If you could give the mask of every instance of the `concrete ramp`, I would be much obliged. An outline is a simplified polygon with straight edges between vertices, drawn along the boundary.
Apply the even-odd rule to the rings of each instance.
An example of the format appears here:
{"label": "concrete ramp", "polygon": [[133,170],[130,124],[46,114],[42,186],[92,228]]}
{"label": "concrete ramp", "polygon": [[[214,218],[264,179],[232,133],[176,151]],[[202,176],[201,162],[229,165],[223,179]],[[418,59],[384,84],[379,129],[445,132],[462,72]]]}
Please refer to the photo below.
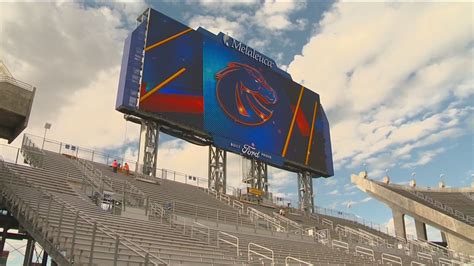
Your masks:
{"label": "concrete ramp", "polygon": [[13,77],[1,60],[0,62],[0,138],[8,139],[8,143],[12,142],[27,126],[35,93],[35,88],[28,84],[18,80]]}
{"label": "concrete ramp", "polygon": [[449,215],[440,210],[437,206],[424,201],[413,196],[407,191],[405,191],[397,186],[397,190],[390,186],[395,186],[368,179],[363,172],[360,174],[351,176],[351,180],[358,188],[384,203],[388,205],[392,210],[396,235],[400,238],[406,238],[406,233],[404,219],[404,215],[410,215],[415,219],[417,238],[422,240],[426,240],[426,229],[425,225],[428,224],[440,230],[445,236],[449,248],[455,251],[470,255],[474,255],[474,227],[466,221],[460,219],[453,215]]}

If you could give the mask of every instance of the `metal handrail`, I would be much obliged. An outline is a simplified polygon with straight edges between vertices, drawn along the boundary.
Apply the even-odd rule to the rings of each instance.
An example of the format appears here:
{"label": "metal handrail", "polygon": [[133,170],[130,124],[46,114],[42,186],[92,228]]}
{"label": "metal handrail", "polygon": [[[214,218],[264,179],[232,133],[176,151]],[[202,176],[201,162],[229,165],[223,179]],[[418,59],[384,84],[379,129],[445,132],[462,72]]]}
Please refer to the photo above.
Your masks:
{"label": "metal handrail", "polygon": [[466,265],[463,262],[455,260],[452,260],[444,258],[439,258],[438,261],[438,265],[442,266],[443,265],[453,265],[451,266],[458,265]]}
{"label": "metal handrail", "polygon": [[326,225],[331,227],[332,230],[333,228],[333,223],[332,221],[325,218],[322,218],[321,223],[321,224]]}
{"label": "metal handrail", "polygon": [[162,224],[163,220],[164,215],[165,217],[165,212],[163,207],[159,204],[155,202],[150,202],[149,205],[149,211],[148,215],[150,216],[153,214],[158,214],[158,216],[160,217],[160,221]]}
{"label": "metal handrail", "polygon": [[6,76],[0,76],[0,82],[7,82],[13,85],[15,85],[22,88],[32,92],[34,91],[34,87],[31,85],[22,81],[16,79],[12,77]]}
{"label": "metal handrail", "polygon": [[38,148],[27,136],[25,133],[23,136],[22,142],[21,151],[25,158],[28,159],[30,164],[35,167],[42,167],[43,162],[44,154],[43,150]]}
{"label": "metal handrail", "polygon": [[332,243],[332,247],[334,248],[335,247],[341,248],[347,250],[347,254],[349,251],[349,247],[348,243],[342,241],[336,240],[333,239],[331,243]]}
{"label": "metal handrail", "polygon": [[371,249],[364,247],[360,246],[356,246],[355,248],[356,254],[357,255],[361,254],[364,255],[371,257],[374,262],[375,260],[374,251]]}
{"label": "metal handrail", "polygon": [[281,222],[286,223],[287,227],[287,230],[289,230],[289,226],[291,226],[296,229],[302,234],[306,232],[301,225],[296,222],[285,217],[275,212],[273,212],[273,217],[280,221],[280,223],[281,225]]}
{"label": "metal handrail", "polygon": [[306,265],[313,266],[313,264],[302,260],[300,259],[289,256],[288,255],[285,259],[285,264],[286,266],[290,265],[289,262],[291,260],[299,262],[300,264],[302,263]]}
{"label": "metal handrail", "polygon": [[361,233],[366,235],[371,238],[376,239],[377,243],[382,242],[382,244],[385,244],[386,242],[386,240],[381,237],[378,236],[364,230],[360,228],[358,228],[358,231],[361,232]]}
{"label": "metal handrail", "polygon": [[[74,214],[76,210],[81,213],[80,217],[84,220],[91,225],[97,224],[103,228],[97,227],[97,229],[108,236],[112,238],[118,236],[123,245],[141,257],[146,258],[147,254],[160,261],[161,262],[167,264],[163,260],[150,253],[141,247],[136,244],[125,238],[120,234],[112,230],[105,225],[104,225],[80,210],[66,202],[58,198],[51,194],[52,198],[58,200],[57,202],[61,204],[61,200],[64,205],[68,206]],[[145,252],[145,255],[141,254],[138,250]],[[159,264],[151,262],[155,265]]]}
{"label": "metal handrail", "polygon": [[231,203],[231,198],[227,195],[220,193],[219,194],[219,200],[221,200],[222,202],[222,200],[226,201],[229,206]]}
{"label": "metal handrail", "polygon": [[[46,196],[50,198],[62,206],[64,206],[70,211],[74,214],[81,213],[79,217],[87,223],[94,226],[100,231],[113,239],[118,236],[123,245],[139,256],[147,260],[150,256],[162,263],[167,264],[166,262],[152,254],[148,252],[141,247],[133,243],[124,237],[120,234],[115,232],[109,228],[88,215],[82,212],[78,209],[70,204],[47,191],[43,190],[41,187],[34,184],[23,177],[23,176],[12,173],[8,167],[4,165],[3,161],[4,160],[0,159],[0,163],[3,169],[7,169],[7,171],[18,177],[18,180],[21,180],[28,185],[33,188],[41,194]],[[160,265],[157,263],[152,261],[152,265]],[[145,253],[145,255],[141,254],[137,249]],[[60,230],[60,228],[57,229]]]}
{"label": "metal handrail", "polygon": [[199,204],[191,203],[174,199],[176,200],[169,201],[164,204],[165,206],[168,205],[172,205],[173,207],[173,213],[175,210],[176,203],[177,203],[194,207],[197,211],[198,208],[203,209],[208,209],[212,210],[216,212],[217,218],[216,220],[218,220],[219,216],[219,214],[230,214],[231,216],[236,215],[239,220],[240,216],[240,213],[226,210],[224,210]]}
{"label": "metal handrail", "polygon": [[[239,239],[238,237],[225,232],[219,231],[218,230],[217,237],[217,246],[219,249],[220,245],[220,241],[221,241],[225,243],[229,244],[236,247],[236,251],[237,259],[240,255],[239,250]],[[230,237],[236,240],[236,243],[233,243],[220,237],[221,233],[222,234],[226,236]]]}
{"label": "metal handrail", "polygon": [[262,212],[251,207],[247,207],[247,213],[252,221],[254,218],[255,217],[262,219],[272,225],[277,231],[281,231],[283,232],[287,231],[285,229],[276,218],[274,218]]}
{"label": "metal handrail", "polygon": [[345,226],[338,225],[336,227],[336,228],[340,228],[342,227],[342,229],[345,234],[345,236],[348,236],[348,234],[354,235],[364,240],[370,245],[371,245],[375,242],[378,242],[376,241],[375,241],[369,236],[352,228]]}
{"label": "metal handrail", "polygon": [[237,208],[241,214],[244,210],[244,204],[239,201],[234,199],[232,205],[233,208]]}
{"label": "metal handrail", "polygon": [[400,257],[393,255],[385,253],[382,253],[381,257],[382,261],[382,263],[388,262],[391,263],[396,263],[400,265],[402,265],[402,259]]}
{"label": "metal handrail", "polygon": [[411,261],[410,266],[416,266],[417,265],[424,266],[425,264],[415,261]]}
{"label": "metal handrail", "polygon": [[427,253],[421,252],[417,252],[417,257],[421,259],[429,260],[429,261],[433,262],[433,260],[432,255]]}
{"label": "metal handrail", "polygon": [[[191,227],[191,235],[192,239],[194,236],[194,232],[195,230],[200,233],[203,234],[207,235],[207,242],[209,245],[210,241],[210,229],[209,227],[202,224],[198,222],[194,221],[192,226]],[[201,229],[202,228],[206,229],[205,230],[201,230]],[[198,227],[196,227],[197,225]]]}
{"label": "metal handrail", "polygon": [[[273,250],[263,246],[257,244],[252,242],[251,241],[248,245],[248,260],[250,263],[251,259],[251,253],[252,253],[261,257],[268,259],[272,261],[271,265],[274,265],[274,254]],[[265,255],[253,250],[251,250],[251,246],[254,246],[271,252],[271,257]]]}

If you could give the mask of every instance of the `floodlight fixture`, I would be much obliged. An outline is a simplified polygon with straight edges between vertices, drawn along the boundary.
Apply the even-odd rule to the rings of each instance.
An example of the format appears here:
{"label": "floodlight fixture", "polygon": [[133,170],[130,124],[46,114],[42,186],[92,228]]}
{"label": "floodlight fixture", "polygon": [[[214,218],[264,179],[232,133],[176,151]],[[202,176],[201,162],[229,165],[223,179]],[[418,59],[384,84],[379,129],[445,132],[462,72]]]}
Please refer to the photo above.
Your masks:
{"label": "floodlight fixture", "polygon": [[51,128],[52,126],[52,124],[48,122],[46,122],[44,126],[44,130],[45,128],[43,139],[41,151],[42,150],[44,149],[44,146],[46,135],[47,130]]}

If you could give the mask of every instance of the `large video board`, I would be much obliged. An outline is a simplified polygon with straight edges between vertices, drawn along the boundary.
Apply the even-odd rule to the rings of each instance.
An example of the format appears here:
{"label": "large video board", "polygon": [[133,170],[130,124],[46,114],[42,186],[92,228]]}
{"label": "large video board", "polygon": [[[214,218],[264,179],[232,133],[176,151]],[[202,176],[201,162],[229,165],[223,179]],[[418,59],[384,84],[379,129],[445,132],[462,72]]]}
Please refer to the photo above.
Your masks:
{"label": "large video board", "polygon": [[[215,146],[250,158],[254,158],[285,169],[309,171],[316,175],[327,176],[333,175],[332,156],[328,122],[317,94],[292,80],[290,75],[278,68],[275,62],[261,53],[230,37],[221,33],[217,36],[201,28],[196,31],[154,10],[150,10],[147,21],[146,38],[143,42],[143,68],[140,86],[135,108],[138,115],[145,113],[175,126],[191,128],[201,135],[207,135]],[[124,108],[123,100],[117,102],[117,110],[130,113],[130,106]],[[124,99],[127,89],[120,87],[118,99]],[[122,65],[122,76],[125,72],[126,66]],[[128,92],[129,96],[137,93]]]}

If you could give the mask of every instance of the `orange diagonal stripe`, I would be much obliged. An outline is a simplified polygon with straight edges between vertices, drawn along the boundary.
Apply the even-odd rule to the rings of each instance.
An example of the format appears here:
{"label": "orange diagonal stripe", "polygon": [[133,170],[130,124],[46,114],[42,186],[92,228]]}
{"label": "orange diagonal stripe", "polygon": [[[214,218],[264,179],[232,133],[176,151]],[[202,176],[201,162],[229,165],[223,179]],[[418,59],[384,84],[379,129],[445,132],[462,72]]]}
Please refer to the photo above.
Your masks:
{"label": "orange diagonal stripe", "polygon": [[284,147],[282,153],[282,157],[285,157],[286,155],[289,142],[290,141],[293,130],[294,125],[299,108],[302,96],[303,96],[304,87],[302,85],[300,92],[296,107],[292,120],[290,126],[289,130]]}
{"label": "orange diagonal stripe", "polygon": [[176,34],[165,39],[155,43],[145,48],[145,51],[148,51],[157,47],[161,45],[179,37],[193,30],[193,29],[190,28]]}
{"label": "orange diagonal stripe", "polygon": [[317,109],[318,103],[319,102],[315,101],[313,114],[312,123],[309,140],[307,149],[307,153],[305,163],[306,166],[308,164],[309,158],[311,151],[312,142],[314,129],[317,113]]}
{"label": "orange diagonal stripe", "polygon": [[181,68],[180,70],[172,75],[162,82],[156,86],[151,90],[140,97],[140,102],[144,101],[147,98],[160,89],[175,79],[184,72],[186,71],[186,68]]}

